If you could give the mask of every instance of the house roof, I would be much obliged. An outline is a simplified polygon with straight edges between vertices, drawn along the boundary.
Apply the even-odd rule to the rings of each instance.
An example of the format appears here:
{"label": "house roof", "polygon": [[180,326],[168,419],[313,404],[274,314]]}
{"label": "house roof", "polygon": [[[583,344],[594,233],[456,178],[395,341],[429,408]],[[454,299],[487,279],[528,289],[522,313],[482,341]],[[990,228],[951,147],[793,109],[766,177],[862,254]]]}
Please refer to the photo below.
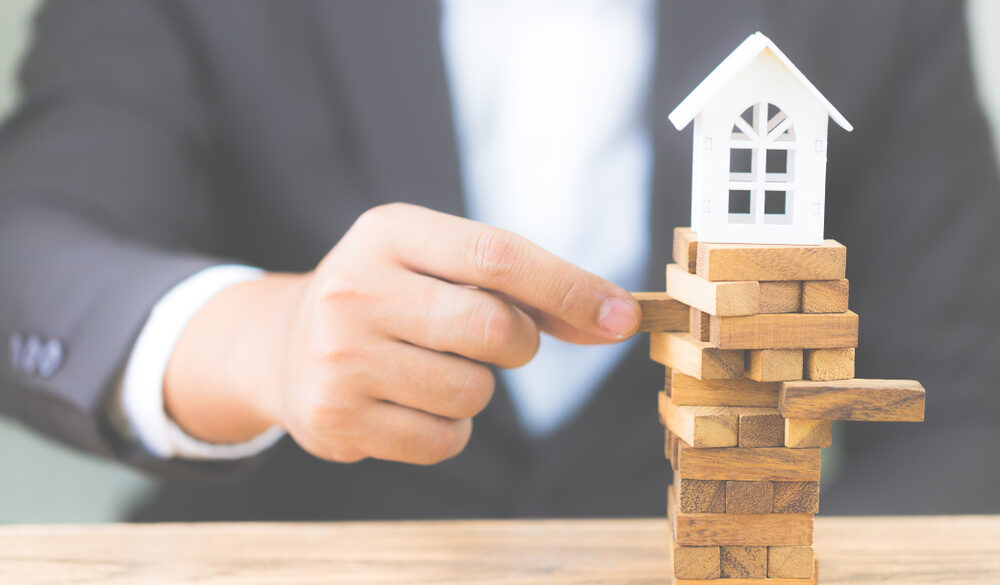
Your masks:
{"label": "house roof", "polygon": [[751,35],[742,43],[725,59],[669,114],[668,118],[678,130],[685,128],[713,95],[724,88],[734,77],[754,60],[763,50],[770,50],[779,61],[824,107],[835,122],[847,131],[852,131],[853,127],[843,116],[819,91],[769,38],[758,31]]}

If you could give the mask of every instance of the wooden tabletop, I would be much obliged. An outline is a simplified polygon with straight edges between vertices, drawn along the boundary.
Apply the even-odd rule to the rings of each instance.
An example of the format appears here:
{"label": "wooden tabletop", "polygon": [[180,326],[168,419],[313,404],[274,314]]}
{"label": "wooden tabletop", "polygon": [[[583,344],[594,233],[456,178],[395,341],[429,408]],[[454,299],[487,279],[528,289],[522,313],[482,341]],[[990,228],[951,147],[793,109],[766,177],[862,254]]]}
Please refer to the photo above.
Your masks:
{"label": "wooden tabletop", "polygon": [[[536,584],[666,584],[668,525],[664,519],[632,520],[400,522],[285,524],[197,524],[58,526],[0,526],[0,582],[24,585],[42,583],[99,583],[104,585],[158,583],[235,584]],[[820,561],[820,583],[862,585],[895,583],[911,585],[932,584],[1000,584],[1000,516],[817,518],[816,544]]]}

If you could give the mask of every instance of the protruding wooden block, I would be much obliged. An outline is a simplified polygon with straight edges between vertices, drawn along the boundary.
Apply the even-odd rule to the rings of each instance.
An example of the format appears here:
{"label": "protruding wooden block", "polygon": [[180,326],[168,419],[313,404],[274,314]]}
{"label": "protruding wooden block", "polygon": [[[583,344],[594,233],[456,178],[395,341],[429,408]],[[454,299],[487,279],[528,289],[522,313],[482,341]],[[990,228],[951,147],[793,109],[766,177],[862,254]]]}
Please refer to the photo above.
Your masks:
{"label": "protruding wooden block", "polygon": [[819,510],[819,481],[795,482],[776,481],[772,483],[773,491],[773,513],[778,514],[817,514]]}
{"label": "protruding wooden block", "polygon": [[721,350],[707,342],[701,342],[687,333],[667,333],[655,332],[650,334],[650,358],[657,362],[701,380],[710,379],[738,378],[743,376],[744,360],[742,351]]}
{"label": "protruding wooden block", "polygon": [[667,429],[667,443],[666,448],[668,452],[672,470],[676,473],[678,469],[677,462],[679,458],[679,445],[680,441]]}
{"label": "protruding wooden block", "polygon": [[721,575],[721,551],[719,546],[699,547],[690,547],[673,545],[673,574],[676,579],[718,579]]}
{"label": "protruding wooden block", "polygon": [[823,448],[832,446],[832,421],[826,420],[794,419],[784,419],[784,446],[791,448]]}
{"label": "protruding wooden block", "polygon": [[738,415],[735,409],[728,407],[698,406],[676,406],[666,392],[660,392],[659,397],[659,413],[664,423],[672,433],[693,447],[723,447],[736,446],[738,442]]}
{"label": "protruding wooden block", "polygon": [[802,312],[809,313],[839,313],[848,311],[849,283],[847,279],[839,279],[835,280],[818,280],[804,282],[802,292]]}
{"label": "protruding wooden block", "polygon": [[858,332],[858,315],[850,311],[844,313],[822,314],[786,313],[736,317],[711,317],[711,343],[722,349],[770,349],[852,347],[857,346]]}
{"label": "protruding wooden block", "polygon": [[820,477],[820,449],[762,448],[709,448],[699,449],[693,448],[679,441],[676,455],[677,469],[684,478],[718,480],[773,481],[809,481],[818,482]]}
{"label": "protruding wooden block", "polygon": [[855,348],[829,348],[827,349],[819,349],[805,350],[804,361],[804,377],[810,380],[819,381],[845,380],[854,378],[855,370]]}
{"label": "protruding wooden block", "polygon": [[811,514],[718,514],[684,513],[679,510],[675,488],[671,485],[669,489],[668,512],[677,544],[684,546],[749,546],[800,545],[807,546],[812,544],[814,519]]}
{"label": "protruding wooden block", "polygon": [[797,419],[816,419],[833,420],[918,422],[924,419],[925,391],[919,382],[910,380],[888,380],[854,379],[850,380],[820,382],[814,381],[783,382],[778,407],[786,417]]}
{"label": "protruding wooden block", "polygon": [[732,579],[763,578],[767,576],[767,546],[722,546],[721,551],[721,578]]}
{"label": "protruding wooden block", "polygon": [[696,273],[703,278],[713,281],[734,281],[738,280],[779,281],[828,280],[844,278],[846,271],[846,248],[833,240],[826,240],[819,246],[698,243]]}
{"label": "protruding wooden block", "polygon": [[783,415],[776,409],[768,408],[737,408],[739,421],[738,434],[738,445],[745,448],[760,447],[784,447],[785,424]]}
{"label": "protruding wooden block", "polygon": [[700,341],[705,342],[710,342],[710,320],[708,314],[698,309],[691,307],[689,310],[689,322],[688,329],[689,333]]}
{"label": "protruding wooden block", "polygon": [[679,332],[688,330],[688,308],[684,303],[672,298],[666,292],[633,292],[632,295],[640,305],[641,313],[641,318],[638,330],[642,332],[665,331],[672,331]]}
{"label": "protruding wooden block", "polygon": [[672,297],[690,306],[713,315],[753,315],[757,313],[759,301],[759,283],[755,281],[723,282],[712,282],[685,271],[683,267],[677,264],[671,264],[666,266],[666,292]]}
{"label": "protruding wooden block", "polygon": [[802,379],[803,373],[803,349],[759,349],[746,351],[745,376],[759,382],[772,382],[796,380]]}
{"label": "protruding wooden block", "polygon": [[796,313],[801,311],[803,290],[801,281],[766,281],[759,283],[759,304],[757,313],[765,314],[780,313]]}
{"label": "protruding wooden block", "polygon": [[814,575],[815,561],[815,554],[813,546],[774,546],[768,547],[767,574],[768,578],[780,578],[803,579],[810,578]]}
{"label": "protruding wooden block", "polygon": [[696,480],[681,478],[679,474],[674,474],[674,484],[678,497],[680,511],[687,513],[726,513],[726,482],[719,480]]}
{"label": "protruding wooden block", "polygon": [[678,227],[674,229],[673,248],[673,261],[686,269],[690,273],[695,273],[697,260],[697,235],[692,231],[690,227]]}
{"label": "protruding wooden block", "polygon": [[725,481],[725,512],[729,514],[772,514],[773,502],[773,494],[772,481],[733,481]]}
{"label": "protruding wooden block", "polygon": [[738,378],[719,380],[700,380],[678,371],[672,371],[670,375],[671,399],[678,405],[695,405],[718,406],[776,407],[780,384],[756,382],[747,378]]}

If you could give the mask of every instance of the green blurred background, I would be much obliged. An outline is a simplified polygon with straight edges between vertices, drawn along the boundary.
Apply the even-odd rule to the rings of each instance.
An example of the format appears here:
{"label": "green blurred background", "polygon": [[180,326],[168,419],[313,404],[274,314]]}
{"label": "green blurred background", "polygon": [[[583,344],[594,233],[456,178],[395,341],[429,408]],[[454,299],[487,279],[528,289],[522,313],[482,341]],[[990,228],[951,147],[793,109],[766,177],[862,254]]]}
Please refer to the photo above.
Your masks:
{"label": "green blurred background", "polygon": [[[0,523],[43,522],[104,522],[118,520],[134,501],[153,485],[152,481],[125,468],[74,452],[30,433],[15,422],[0,416]],[[971,0],[968,13],[981,96],[992,122],[996,142],[1000,144],[1000,37],[994,30],[1000,23],[1000,0]],[[1,0],[0,5],[0,116],[5,115],[17,100],[16,70],[18,62],[30,39],[32,18],[39,0]]]}

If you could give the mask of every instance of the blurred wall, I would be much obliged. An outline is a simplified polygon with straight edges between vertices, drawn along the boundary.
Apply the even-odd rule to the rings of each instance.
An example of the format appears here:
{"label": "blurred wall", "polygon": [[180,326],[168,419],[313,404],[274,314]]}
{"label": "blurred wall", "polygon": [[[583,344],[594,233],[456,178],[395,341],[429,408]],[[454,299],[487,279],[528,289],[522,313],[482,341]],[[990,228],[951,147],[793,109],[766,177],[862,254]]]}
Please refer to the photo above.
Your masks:
{"label": "blurred wall", "polygon": [[[29,433],[14,422],[0,416],[0,505],[0,522],[100,522],[117,520],[133,501],[152,486],[151,481],[121,467],[73,452]],[[996,144],[1000,144],[1000,37],[991,31],[1000,24],[1000,2],[993,0],[972,0],[969,10],[975,60],[983,101],[991,117]],[[28,40],[31,16],[37,5],[37,0],[3,0],[0,4],[0,116],[6,113],[16,99],[15,66]]]}

